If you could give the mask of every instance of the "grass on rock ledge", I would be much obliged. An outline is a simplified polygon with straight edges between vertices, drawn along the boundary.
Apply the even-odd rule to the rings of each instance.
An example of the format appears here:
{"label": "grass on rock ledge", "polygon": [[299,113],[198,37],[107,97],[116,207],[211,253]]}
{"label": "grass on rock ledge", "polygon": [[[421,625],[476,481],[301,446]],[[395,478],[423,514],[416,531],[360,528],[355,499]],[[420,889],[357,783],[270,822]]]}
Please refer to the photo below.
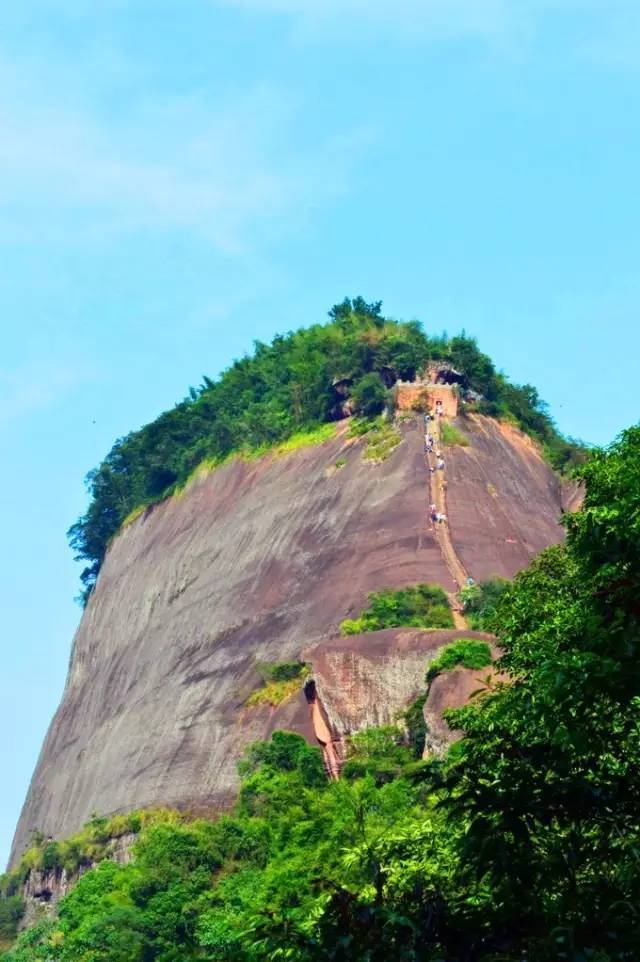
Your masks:
{"label": "grass on rock ledge", "polygon": [[311,669],[309,664],[298,662],[285,662],[276,664],[264,663],[257,667],[263,679],[263,686],[255,691],[247,698],[245,705],[250,708],[265,704],[275,707],[283,703],[300,691],[301,685],[308,676]]}
{"label": "grass on rock ledge", "polygon": [[365,445],[363,453],[363,460],[375,463],[381,463],[389,457],[402,440],[402,436],[393,422],[381,417],[370,419],[354,419],[350,426],[349,437],[365,437]]}
{"label": "grass on rock ledge", "polygon": [[478,669],[490,666],[492,662],[491,650],[487,642],[477,639],[461,638],[446,646],[434,660],[429,665],[426,676],[427,683],[431,682],[441,673],[459,668]]}
{"label": "grass on rock ledge", "polygon": [[402,589],[386,589],[368,594],[368,605],[357,619],[345,619],[340,626],[342,635],[353,635],[395,627],[411,627],[429,629],[444,629],[454,627],[453,618],[446,594],[439,585],[420,584]]}
{"label": "grass on rock ledge", "polygon": [[443,421],[440,425],[440,441],[443,446],[460,446],[464,447],[469,446],[469,439],[459,429],[449,422]]}

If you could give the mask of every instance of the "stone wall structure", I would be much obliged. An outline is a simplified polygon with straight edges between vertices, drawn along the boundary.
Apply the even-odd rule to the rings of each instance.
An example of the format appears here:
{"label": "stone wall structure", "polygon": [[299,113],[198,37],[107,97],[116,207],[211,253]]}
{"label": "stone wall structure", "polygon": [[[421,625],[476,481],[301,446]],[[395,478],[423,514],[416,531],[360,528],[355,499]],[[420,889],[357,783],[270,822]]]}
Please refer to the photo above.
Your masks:
{"label": "stone wall structure", "polygon": [[427,381],[403,382],[399,381],[396,386],[396,406],[399,411],[410,411],[422,407],[431,413],[441,410],[443,415],[450,418],[455,418],[458,413],[458,394],[451,385],[438,384]]}

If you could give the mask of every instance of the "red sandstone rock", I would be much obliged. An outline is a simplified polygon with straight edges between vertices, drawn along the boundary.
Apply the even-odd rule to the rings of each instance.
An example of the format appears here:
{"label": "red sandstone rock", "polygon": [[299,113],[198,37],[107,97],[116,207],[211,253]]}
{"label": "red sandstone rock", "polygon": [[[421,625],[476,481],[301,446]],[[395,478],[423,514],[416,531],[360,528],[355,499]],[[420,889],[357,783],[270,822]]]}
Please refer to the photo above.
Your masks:
{"label": "red sandstone rock", "polygon": [[495,668],[489,666],[481,669],[458,668],[438,675],[430,684],[428,696],[424,708],[424,717],[427,730],[425,744],[424,757],[443,753],[450,744],[462,737],[462,731],[450,728],[442,715],[448,709],[464,707],[472,698],[480,698],[485,693],[489,692],[496,684],[509,682],[509,678],[506,674],[498,672]]}
{"label": "red sandstone rock", "polygon": [[[292,660],[308,649],[318,680],[318,692],[330,722],[341,730],[390,719],[424,671],[426,638],[399,631],[385,638],[335,639],[340,621],[361,611],[369,591],[433,581],[452,593],[454,585],[426,516],[428,501],[421,426],[417,421],[403,427],[404,440],[386,462],[376,466],[361,460],[362,441],[346,441],[344,434],[320,446],[254,462],[232,461],[136,520],[113,541],[74,641],[69,675],[62,701],[48,732],[17,829],[12,858],[22,852],[34,828],[59,838],[79,828],[93,810],[108,813],[159,804],[206,811],[229,803],[237,789],[236,762],[245,745],[281,726],[313,737],[308,708],[302,696],[278,708],[245,709],[244,701],[259,682],[255,662]],[[561,484],[526,438],[485,418],[459,422],[472,444],[447,451],[447,496],[452,538],[468,572],[476,579],[495,573],[511,576],[539,549],[563,537],[557,521],[562,507]]]}
{"label": "red sandstone rock", "polygon": [[419,629],[396,628],[326,641],[304,651],[304,658],[311,663],[319,697],[333,730],[338,737],[363,728],[394,723],[409,703],[425,690],[425,677],[427,666],[445,646],[461,636],[492,641],[492,635],[468,630],[441,630],[427,631]]}
{"label": "red sandstone rock", "polygon": [[468,447],[457,446],[446,448],[447,505],[451,539],[455,550],[464,566],[477,581],[496,575],[509,578],[545,547],[562,540],[563,532],[559,522],[561,512],[549,505],[578,507],[580,493],[572,490],[569,505],[565,500],[565,487],[542,459],[533,441],[514,427],[475,415],[457,419],[456,424],[471,442]]}

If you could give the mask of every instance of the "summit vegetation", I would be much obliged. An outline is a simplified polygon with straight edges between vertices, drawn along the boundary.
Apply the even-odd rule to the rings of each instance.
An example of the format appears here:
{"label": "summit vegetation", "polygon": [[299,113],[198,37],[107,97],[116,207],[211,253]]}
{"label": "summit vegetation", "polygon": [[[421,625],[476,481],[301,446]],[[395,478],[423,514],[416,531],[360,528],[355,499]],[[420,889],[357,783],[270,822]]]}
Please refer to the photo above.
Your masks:
{"label": "summit vegetation", "polygon": [[[477,394],[476,409],[496,417],[508,417],[539,441],[554,467],[562,470],[581,459],[581,446],[560,436],[534,386],[512,384],[479,349],[474,339],[463,334],[453,337],[427,335],[417,321],[399,322],[383,316],[380,302],[369,303],[358,297],[346,300],[329,310],[329,322],[275,337],[270,344],[255,342],[252,355],[241,358],[214,380],[205,375],[199,387],[191,387],[187,396],[151,423],[117,440],[103,462],[86,476],[90,500],[86,513],[70,528],[69,539],[78,559],[87,562],[81,576],[85,600],[91,591],[110,541],[125,520],[178,490],[201,464],[216,465],[235,453],[264,449],[343,417],[341,385],[347,386],[355,413],[369,419],[381,414],[388,400],[387,389],[398,378],[411,381],[430,359],[445,359],[464,374],[467,386]],[[395,438],[384,438],[382,457]]]}
{"label": "summit vegetation", "polygon": [[[567,544],[548,549],[491,600],[502,656],[498,666],[511,677],[449,715],[450,724],[464,733],[444,758],[419,759],[421,706],[412,706],[404,727],[373,729],[354,736],[340,782],[326,781],[319,752],[295,734],[280,732],[249,748],[241,765],[242,789],[235,811],[214,821],[153,821],[141,827],[132,862],[121,866],[107,859],[85,874],[61,902],[57,918],[44,918],[20,937],[3,962],[283,962],[559,962],[634,962],[640,955],[640,811],[640,426],[627,430],[609,450],[596,453],[578,472],[586,491],[582,510],[565,518]],[[446,654],[441,671],[488,654],[466,647]],[[0,915],[8,926],[18,911],[15,889],[3,884],[8,901]]]}

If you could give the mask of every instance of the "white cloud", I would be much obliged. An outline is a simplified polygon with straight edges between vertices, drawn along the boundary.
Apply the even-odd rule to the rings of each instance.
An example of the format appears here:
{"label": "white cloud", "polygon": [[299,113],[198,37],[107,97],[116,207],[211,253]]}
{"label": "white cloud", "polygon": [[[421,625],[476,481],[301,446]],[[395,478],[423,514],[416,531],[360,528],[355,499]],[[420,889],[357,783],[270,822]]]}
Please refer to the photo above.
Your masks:
{"label": "white cloud", "polygon": [[128,109],[124,115],[101,115],[77,95],[72,98],[40,76],[34,84],[31,69],[0,63],[0,239],[62,240],[138,231],[186,230],[200,233],[220,251],[231,252],[251,248],[254,237],[295,228],[313,204],[324,203],[339,191],[349,164],[350,148],[339,138],[313,145],[313,150],[296,149],[292,133],[298,109],[294,100],[273,89],[259,87],[215,106],[198,96],[146,101]]}

